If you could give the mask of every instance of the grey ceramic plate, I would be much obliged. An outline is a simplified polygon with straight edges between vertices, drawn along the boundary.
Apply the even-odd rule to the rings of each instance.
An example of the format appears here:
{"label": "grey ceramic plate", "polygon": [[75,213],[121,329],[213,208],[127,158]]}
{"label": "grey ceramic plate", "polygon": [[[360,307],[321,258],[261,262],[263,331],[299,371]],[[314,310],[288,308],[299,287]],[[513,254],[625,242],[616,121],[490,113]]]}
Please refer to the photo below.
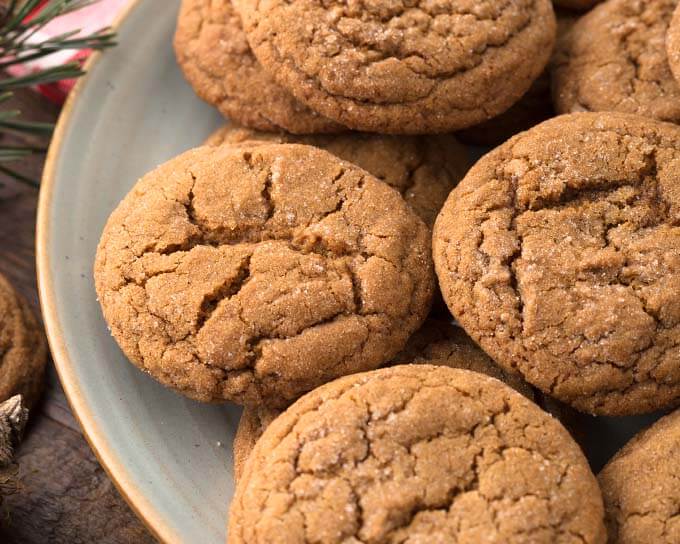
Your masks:
{"label": "grey ceramic plate", "polygon": [[140,0],[135,2],[119,24],[119,46],[95,60],[63,113],[51,150],[43,181],[38,226],[41,299],[53,353],[65,391],[96,453],[130,503],[162,541],[174,542],[224,543],[226,531],[226,513],[233,490],[231,444],[240,411],[237,407],[204,406],[177,396],[131,366],[111,338],[96,301],[91,271],[96,245],[108,215],[140,176],[163,161],[199,143],[222,122],[217,113],[197,99],[177,68],[172,49],[172,39],[179,0]]}
{"label": "grey ceramic plate", "polygon": [[[179,0],[137,0],[119,25],[119,46],[90,63],[89,75],[81,82],[64,110],[48,157],[40,199],[37,244],[41,302],[50,343],[64,389],[93,449],[130,504],[160,539],[167,542],[223,543],[226,535],[226,515],[233,488],[231,444],[240,410],[235,407],[198,405],[163,388],[129,364],[109,334],[96,300],[91,271],[97,242],[107,217],[139,177],[151,168],[190,147],[198,145],[222,121],[216,112],[197,99],[176,67],[171,44]],[[589,432],[588,454],[596,470],[637,428],[653,417],[622,420],[582,418]]]}

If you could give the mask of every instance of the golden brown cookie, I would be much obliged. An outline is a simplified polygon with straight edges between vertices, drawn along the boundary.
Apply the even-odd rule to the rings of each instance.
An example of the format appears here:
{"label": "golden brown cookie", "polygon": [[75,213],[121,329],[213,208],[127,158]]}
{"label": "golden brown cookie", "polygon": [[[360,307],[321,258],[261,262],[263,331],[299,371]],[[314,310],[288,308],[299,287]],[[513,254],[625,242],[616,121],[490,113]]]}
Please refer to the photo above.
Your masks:
{"label": "golden brown cookie", "polygon": [[167,386],[202,401],[230,400],[246,404],[285,405],[307,391],[338,376],[377,367],[397,353],[426,317],[434,285],[430,249],[430,232],[395,190],[353,165],[311,146],[267,144],[243,148],[228,146],[199,148],[180,155],[143,177],[110,217],[99,245],[95,267],[96,291],[113,334],[129,359]]}
{"label": "golden brown cookie", "polygon": [[313,542],[486,542],[605,543],[603,508],[597,484],[581,451],[560,423],[500,381],[469,371],[424,365],[404,365],[341,378],[319,388],[297,401],[266,429],[246,463],[230,511],[228,543]]}
{"label": "golden brown cookie", "polygon": [[482,158],[452,193],[434,225],[433,254],[442,294],[449,308],[471,337],[501,366],[520,373],[533,385],[584,412],[613,415],[641,413],[672,406],[680,401],[680,226],[680,197],[678,171],[680,160],[680,127],[637,116],[614,113],[583,113],[557,117],[517,136]]}
{"label": "golden brown cookie", "polygon": [[435,3],[419,0],[408,4],[379,1],[359,4],[334,1],[322,3],[315,0],[269,1],[237,0],[235,4],[241,15],[251,48],[263,67],[301,101],[327,117],[353,129],[384,133],[425,133],[453,131],[477,124],[506,110],[522,96],[546,65],[555,40],[555,18],[550,0],[481,0],[473,3],[463,0]]}
{"label": "golden brown cookie", "polygon": [[666,35],[666,49],[669,65],[677,83],[680,82],[680,5],[675,10]]}
{"label": "golden brown cookie", "polygon": [[283,143],[296,143],[310,145],[324,149],[338,157],[359,166],[397,190],[430,228],[449,193],[466,173],[470,163],[467,150],[452,135],[425,136],[417,137],[351,133],[328,135],[297,136],[285,133],[263,132],[228,125],[218,130],[206,141],[206,145],[237,144],[249,141],[261,141]]}
{"label": "golden brown cookie", "polygon": [[671,73],[664,45],[666,34],[677,0],[607,0],[579,19],[565,40],[560,41],[553,68],[553,93],[556,110],[560,113],[587,111],[614,111],[637,114],[671,122],[680,122],[680,87]]}
{"label": "golden brown cookie", "polygon": [[177,60],[190,84],[201,98],[217,107],[223,115],[244,125],[264,130],[284,129],[296,133],[338,132],[345,129],[304,106],[287,91],[278,85],[261,67],[250,50],[238,15],[234,9],[230,0],[183,0],[180,9],[174,43]]}
{"label": "golden brown cookie", "polygon": [[15,290],[4,276],[0,275],[0,403],[17,394],[23,395],[26,406],[30,408],[38,399],[42,389],[47,353],[47,346],[41,327],[27,303]]}
{"label": "golden brown cookie", "polygon": [[[458,327],[447,322],[429,318],[418,331],[412,335],[406,346],[387,366],[392,366],[400,364],[429,364],[474,371],[499,379],[529,399],[534,400],[534,391],[519,375],[507,373],[497,365]],[[243,411],[235,437],[233,446],[235,480],[239,479],[246,460],[258,439],[267,427],[282,411],[266,407],[248,407]]]}
{"label": "golden brown cookie", "polygon": [[598,476],[604,501],[610,544],[677,544],[680,540],[680,410],[676,410],[633,438],[605,467]]}

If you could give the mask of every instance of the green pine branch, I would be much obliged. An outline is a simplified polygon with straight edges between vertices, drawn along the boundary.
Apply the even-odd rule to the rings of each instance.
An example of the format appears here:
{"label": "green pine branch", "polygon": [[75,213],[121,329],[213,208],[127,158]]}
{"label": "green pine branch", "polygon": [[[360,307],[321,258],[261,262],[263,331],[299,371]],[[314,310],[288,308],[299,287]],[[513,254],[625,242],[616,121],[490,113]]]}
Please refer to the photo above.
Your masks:
{"label": "green pine branch", "polygon": [[[55,18],[97,2],[99,0],[50,0],[27,22],[26,16],[39,6],[41,0],[0,0],[0,173],[13,177],[17,181],[37,186],[36,182],[25,177],[6,164],[24,159],[28,156],[46,151],[42,146],[31,145],[32,137],[38,136],[49,137],[54,125],[21,120],[21,111],[7,108],[7,103],[13,95],[13,91],[37,85],[78,78],[84,73],[79,62],[72,62],[17,77],[8,76],[6,69],[12,66],[34,61],[59,51],[88,49],[102,50],[115,45],[115,34],[107,27],[92,34],[82,36],[77,28],[41,42],[34,41],[35,35]],[[18,135],[27,144],[16,146],[3,145],[2,140],[7,134]]]}

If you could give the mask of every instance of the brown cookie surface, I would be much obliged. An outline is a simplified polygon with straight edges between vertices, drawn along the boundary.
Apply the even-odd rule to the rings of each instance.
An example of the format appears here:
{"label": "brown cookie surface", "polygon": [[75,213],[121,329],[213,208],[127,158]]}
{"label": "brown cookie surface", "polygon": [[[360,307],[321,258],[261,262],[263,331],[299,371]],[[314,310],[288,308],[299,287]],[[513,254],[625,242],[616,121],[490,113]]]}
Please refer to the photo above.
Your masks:
{"label": "brown cookie surface", "polygon": [[437,4],[420,0],[410,3],[381,1],[359,4],[334,1],[303,0],[262,2],[240,0],[235,4],[242,16],[249,43],[262,66],[300,100],[326,116],[352,129],[386,133],[426,133],[458,130],[484,121],[506,110],[523,95],[548,61],[555,38],[555,18],[550,0],[486,0],[474,2],[455,0]]}
{"label": "brown cookie surface", "polygon": [[680,411],[676,410],[633,438],[604,468],[598,476],[604,500],[609,540],[611,544],[675,544],[680,541],[680,517],[678,512],[680,498]]}
{"label": "brown cookie surface", "polygon": [[306,391],[340,375],[376,367],[393,357],[421,324],[428,311],[434,285],[430,249],[430,231],[395,191],[364,171],[321,150],[309,146],[268,144],[242,148],[228,146],[199,148],[182,154],[141,179],[110,217],[99,245],[95,266],[96,288],[105,316],[119,345],[132,361],[164,384],[194,398],[206,401],[230,400],[246,404],[285,405]]}
{"label": "brown cookie surface", "polygon": [[287,91],[281,87],[263,70],[250,50],[238,15],[234,9],[230,0],[182,0],[174,42],[178,62],[190,84],[201,98],[217,107],[223,115],[244,125],[264,130],[284,129],[296,133],[337,132],[344,128],[304,106]]}
{"label": "brown cookie surface", "polygon": [[17,394],[23,395],[26,405],[30,408],[37,400],[42,389],[47,353],[46,341],[40,325],[27,303],[15,290],[4,276],[0,275],[0,403]]}
{"label": "brown cookie surface", "polygon": [[675,11],[671,20],[666,36],[666,51],[669,65],[677,83],[680,82],[680,6],[678,6]]}
{"label": "brown cookie surface", "polygon": [[407,365],[387,368],[342,378],[315,390],[296,402],[267,428],[246,463],[231,506],[228,539],[229,544],[269,542],[505,542],[570,542],[603,543],[605,538],[601,496],[583,454],[561,425],[531,402],[497,380],[473,372],[426,365]]}
{"label": "brown cookie surface", "polygon": [[680,87],[671,73],[664,45],[667,30],[678,0],[607,0],[579,19],[565,40],[560,41],[553,68],[553,94],[556,110],[560,113],[587,111],[614,111],[637,114],[671,122],[680,122]]}
{"label": "brown cookie surface", "polygon": [[450,310],[474,340],[503,367],[519,372],[533,385],[582,411],[613,415],[641,413],[675,405],[680,399],[680,302],[680,196],[677,164],[680,159],[680,127],[637,116],[613,113],[582,113],[554,118],[514,138],[481,159],[449,197],[434,227],[433,253],[441,290]]}
{"label": "brown cookie surface", "polygon": [[423,221],[431,227],[449,193],[466,173],[470,163],[467,151],[452,135],[421,136],[417,137],[351,133],[332,135],[315,135],[299,136],[278,132],[261,132],[233,126],[225,126],[213,133],[205,145],[237,144],[249,141],[257,141],[306,144],[321,148],[342,159],[357,165],[397,190]]}

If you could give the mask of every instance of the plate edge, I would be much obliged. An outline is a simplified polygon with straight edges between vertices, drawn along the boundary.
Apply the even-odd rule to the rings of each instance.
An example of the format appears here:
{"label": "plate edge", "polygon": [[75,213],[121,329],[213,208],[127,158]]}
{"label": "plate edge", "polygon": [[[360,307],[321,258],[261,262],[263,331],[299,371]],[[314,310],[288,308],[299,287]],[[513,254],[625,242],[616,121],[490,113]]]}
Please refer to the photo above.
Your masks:
{"label": "plate edge", "polygon": [[[100,464],[113,482],[123,498],[156,539],[167,544],[173,544],[182,542],[175,531],[166,524],[150,502],[135,489],[123,464],[110,448],[105,438],[99,429],[94,416],[84,402],[74,375],[73,365],[63,338],[56,307],[54,286],[50,272],[50,256],[48,252],[50,208],[54,192],[56,170],[65,136],[70,128],[75,103],[90,79],[92,70],[102,56],[102,52],[94,52],[84,65],[85,75],[76,83],[62,109],[56,125],[44,164],[38,201],[35,242],[38,295],[50,351],[61,383],[72,411],[82,430],[85,438]],[[115,31],[121,27],[143,0],[130,0],[111,26]]]}

